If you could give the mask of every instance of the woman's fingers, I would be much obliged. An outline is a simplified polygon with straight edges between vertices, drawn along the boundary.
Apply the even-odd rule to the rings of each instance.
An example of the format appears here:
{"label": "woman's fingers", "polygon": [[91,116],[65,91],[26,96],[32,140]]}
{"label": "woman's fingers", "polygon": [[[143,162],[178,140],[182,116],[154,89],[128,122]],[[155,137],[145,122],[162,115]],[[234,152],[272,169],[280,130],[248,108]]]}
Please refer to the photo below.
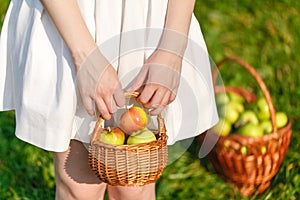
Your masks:
{"label": "woman's fingers", "polygon": [[92,116],[95,115],[94,106],[94,102],[92,98],[88,96],[84,96],[86,97],[82,97],[82,102],[88,114]]}
{"label": "woman's fingers", "polygon": [[101,118],[102,116],[105,120],[109,120],[111,118],[111,114],[110,113],[107,105],[105,101],[101,98],[97,98],[95,101],[97,108],[101,115]]}
{"label": "woman's fingers", "polygon": [[149,104],[150,107],[152,108],[150,112],[150,115],[157,115],[161,113],[162,111],[170,102],[169,103],[171,92],[169,90],[160,88],[161,89],[157,90],[150,103]]}
{"label": "woman's fingers", "polygon": [[113,94],[113,99],[116,105],[116,106],[120,108],[124,106],[126,102],[125,100],[124,93],[121,86],[120,82],[118,82],[118,83],[115,90]]}
{"label": "woman's fingers", "polygon": [[153,84],[147,84],[143,89],[139,96],[138,95],[137,101],[141,103],[147,108],[148,103],[149,104],[157,89],[157,85]]}
{"label": "woman's fingers", "polygon": [[106,96],[105,96],[102,98],[104,102],[109,113],[112,114],[116,112],[117,111],[117,107],[114,99],[112,95],[108,95]]}
{"label": "woman's fingers", "polygon": [[104,56],[103,56],[98,48],[95,48],[88,56],[85,60],[80,66],[77,72],[77,81],[79,89],[83,102],[84,106],[86,110],[89,115],[94,115],[97,107],[98,110],[105,119],[109,119],[111,116],[111,114],[117,111],[117,106],[122,107],[125,103],[125,99],[121,85],[119,81],[117,73],[113,67]]}
{"label": "woman's fingers", "polygon": [[172,96],[172,92],[167,88],[163,87],[159,85],[151,84],[153,85],[146,85],[144,88],[144,89],[138,98],[138,101],[142,103],[143,104],[145,108],[151,109],[150,114],[152,115],[156,115],[160,113],[170,102],[171,104]]}

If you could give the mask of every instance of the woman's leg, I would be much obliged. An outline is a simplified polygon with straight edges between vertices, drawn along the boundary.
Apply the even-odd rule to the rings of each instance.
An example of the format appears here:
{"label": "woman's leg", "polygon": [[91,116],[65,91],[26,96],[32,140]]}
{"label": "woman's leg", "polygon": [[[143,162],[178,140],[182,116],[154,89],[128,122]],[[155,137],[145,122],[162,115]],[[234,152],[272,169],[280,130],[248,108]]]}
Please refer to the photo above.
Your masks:
{"label": "woman's leg", "polygon": [[150,184],[140,187],[132,187],[116,186],[112,186],[108,185],[108,191],[109,199],[112,200],[155,200],[155,184],[153,183],[154,184]]}
{"label": "woman's leg", "polygon": [[83,200],[98,200],[103,199],[104,195],[107,185],[99,180],[94,173],[90,168],[88,162],[88,153],[86,148],[80,141],[72,140],[69,147],[68,151],[65,152],[53,153],[54,163],[55,167],[56,183],[56,200],[76,200],[74,199]]}

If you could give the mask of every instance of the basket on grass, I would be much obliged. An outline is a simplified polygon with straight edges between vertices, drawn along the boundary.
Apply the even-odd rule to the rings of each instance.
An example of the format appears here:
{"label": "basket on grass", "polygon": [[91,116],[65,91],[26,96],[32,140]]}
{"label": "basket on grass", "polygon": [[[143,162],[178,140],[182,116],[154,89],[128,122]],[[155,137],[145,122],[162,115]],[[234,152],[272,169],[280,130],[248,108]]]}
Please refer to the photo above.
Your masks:
{"label": "basket on grass", "polygon": [[[256,80],[268,104],[272,126],[272,130],[270,134],[266,134],[260,137],[249,137],[231,133],[226,136],[220,136],[212,135],[216,134],[210,131],[204,136],[209,137],[219,137],[217,143],[209,154],[208,157],[217,173],[221,174],[225,179],[234,183],[237,187],[241,195],[249,196],[256,192],[259,194],[265,191],[269,186],[272,179],[276,174],[287,152],[291,137],[291,122],[289,121],[286,126],[279,129],[277,128],[275,116],[276,112],[269,92],[264,82],[255,69],[249,64],[238,57],[229,57],[216,64],[218,68],[226,62],[233,62],[238,64],[248,71],[251,76]],[[237,93],[245,97],[248,102],[255,100],[255,95],[239,87],[225,86],[220,90],[221,87],[215,86],[215,92],[218,93],[222,91]],[[247,153],[243,152],[242,148],[246,146],[247,148]],[[214,81],[216,81],[217,72],[215,70],[214,77]],[[265,147],[264,151],[261,150]]]}
{"label": "basket on grass", "polygon": [[[156,134],[157,140],[147,143],[135,144],[127,145],[127,144],[116,146],[100,142],[99,138],[103,131],[103,119],[99,117],[96,124],[90,141],[89,150],[89,163],[91,168],[96,174],[100,180],[114,186],[140,186],[156,182],[163,172],[167,165],[168,154],[167,145],[167,139],[166,130],[163,117],[159,115],[157,116],[158,126],[158,130],[153,130]],[[126,94],[126,98],[133,98],[137,97],[138,93]]]}

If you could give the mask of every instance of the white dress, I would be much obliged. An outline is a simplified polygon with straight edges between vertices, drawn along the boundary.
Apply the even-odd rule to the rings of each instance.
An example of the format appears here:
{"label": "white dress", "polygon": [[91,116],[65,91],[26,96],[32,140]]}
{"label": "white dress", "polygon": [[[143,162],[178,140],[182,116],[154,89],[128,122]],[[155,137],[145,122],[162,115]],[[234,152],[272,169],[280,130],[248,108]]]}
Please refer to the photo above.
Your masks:
{"label": "white dress", "polygon": [[[87,143],[95,122],[95,117],[89,117],[76,97],[76,76],[70,53],[57,31],[48,14],[39,0],[11,0],[2,29],[0,44],[0,111],[11,110],[16,110],[16,136],[20,139],[46,150],[61,152],[67,150],[70,139],[77,139]],[[168,0],[78,0],[82,14],[91,33],[104,54],[117,70],[123,87],[130,82],[143,64],[145,59],[152,53],[159,39],[160,34],[163,29]],[[184,57],[181,82],[176,99],[165,109],[164,114],[167,127],[168,145],[173,144],[179,140],[196,136],[214,125],[218,119],[212,85],[210,63],[204,40],[197,20],[193,15],[190,29],[188,46]]]}

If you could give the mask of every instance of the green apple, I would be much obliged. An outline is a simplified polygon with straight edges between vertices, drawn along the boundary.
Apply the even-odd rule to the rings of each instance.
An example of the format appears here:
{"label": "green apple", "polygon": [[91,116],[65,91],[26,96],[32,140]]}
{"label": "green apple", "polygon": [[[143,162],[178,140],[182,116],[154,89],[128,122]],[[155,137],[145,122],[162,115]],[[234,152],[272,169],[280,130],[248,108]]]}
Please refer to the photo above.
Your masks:
{"label": "green apple", "polygon": [[226,105],[224,104],[220,105],[217,106],[218,114],[220,117],[224,118],[224,117],[226,113]]}
{"label": "green apple", "polygon": [[230,146],[231,142],[231,141],[226,139],[224,142],[224,146],[227,151]]}
{"label": "green apple", "polygon": [[223,118],[220,118],[217,124],[211,128],[211,131],[222,136],[226,136],[230,133],[232,125],[231,124],[229,121]]}
{"label": "green apple", "polygon": [[243,156],[246,156],[248,153],[248,147],[246,146],[242,146],[240,150]]}
{"label": "green apple", "polygon": [[147,128],[143,128],[134,132],[129,136],[127,140],[127,144],[132,145],[130,144],[135,144],[148,143],[156,140],[156,137],[154,133]]}
{"label": "green apple", "polygon": [[268,104],[265,98],[263,97],[262,97],[258,99],[256,103],[257,109],[257,114],[260,120],[266,120],[270,119],[270,113]]}
{"label": "green apple", "polygon": [[268,147],[264,146],[261,148],[261,152],[263,155],[267,153],[267,148]]}
{"label": "green apple", "polygon": [[246,99],[242,96],[238,94],[232,92],[228,94],[230,95],[229,96],[230,100],[235,102],[242,103],[243,104],[245,100]]}
{"label": "green apple", "polygon": [[102,131],[104,132],[100,134],[100,141],[107,144],[116,145],[123,145],[125,141],[125,133],[120,129],[116,127],[112,128],[110,127],[108,127]]}
{"label": "green apple", "polygon": [[262,121],[260,124],[260,126],[263,130],[264,134],[268,134],[272,132],[272,124],[270,120],[264,120],[266,121]]}
{"label": "green apple", "polygon": [[239,114],[237,110],[233,109],[226,109],[225,116],[223,117],[227,120],[228,120],[229,123],[233,124],[238,120],[239,116]]}
{"label": "green apple", "polygon": [[232,124],[234,124],[238,119],[240,115],[244,110],[244,106],[243,104],[238,102],[231,101],[221,106],[219,106],[219,113],[221,117],[226,119],[227,120]]}
{"label": "green apple", "polygon": [[227,102],[226,109],[233,109],[237,111],[239,112],[237,113],[241,113],[244,112],[245,108],[244,110],[244,105],[242,103],[234,101],[230,101],[228,104]]}
{"label": "green apple", "polygon": [[283,112],[276,112],[275,116],[276,120],[276,124],[277,128],[281,128],[285,126],[286,126],[287,122],[288,122],[288,118],[286,114]]}
{"label": "green apple", "polygon": [[235,124],[235,126],[236,128],[244,125],[248,123],[251,123],[257,125],[259,122],[258,118],[254,111],[250,110],[247,110],[245,111],[241,114],[239,118]]}
{"label": "green apple", "polygon": [[216,94],[216,104],[218,105],[222,105],[227,104],[230,100],[230,99],[226,92],[224,92]]}
{"label": "green apple", "polygon": [[255,137],[259,137],[264,135],[263,129],[257,124],[249,123],[246,124],[237,129],[237,133],[238,133],[244,136]]}

